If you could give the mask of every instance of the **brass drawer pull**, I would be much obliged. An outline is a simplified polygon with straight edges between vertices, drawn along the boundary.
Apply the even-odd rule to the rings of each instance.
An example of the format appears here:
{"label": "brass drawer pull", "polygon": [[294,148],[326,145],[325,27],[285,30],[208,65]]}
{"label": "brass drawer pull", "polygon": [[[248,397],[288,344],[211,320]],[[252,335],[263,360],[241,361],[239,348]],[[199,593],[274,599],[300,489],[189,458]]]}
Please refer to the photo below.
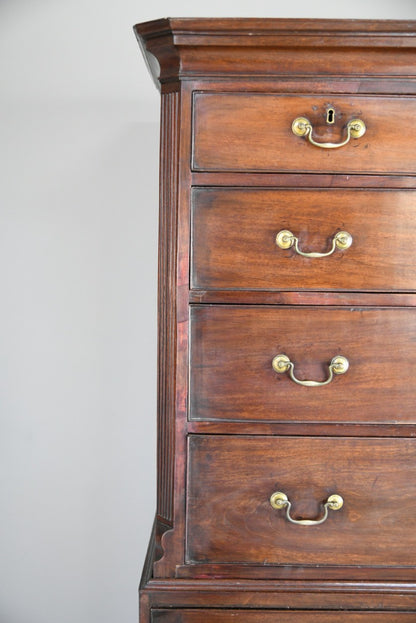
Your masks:
{"label": "brass drawer pull", "polygon": [[310,143],[315,146],[326,149],[338,148],[347,144],[351,138],[357,139],[364,135],[366,131],[365,123],[359,119],[350,120],[347,125],[347,138],[343,141],[339,143],[320,143],[315,141],[312,135],[313,129],[311,122],[307,118],[299,117],[292,122],[292,131],[296,136],[307,137]]}
{"label": "brass drawer pull", "polygon": [[276,236],[276,245],[282,249],[288,249],[294,245],[295,245],[295,252],[304,257],[313,258],[317,258],[326,257],[334,253],[335,249],[345,250],[351,246],[353,240],[352,235],[345,231],[340,231],[335,234],[332,240],[332,248],[327,252],[322,253],[316,252],[304,252],[300,250],[298,245],[299,240],[290,230],[280,230]]}
{"label": "brass drawer pull", "polygon": [[332,380],[334,374],[340,375],[346,373],[349,367],[349,363],[347,359],[340,355],[333,358],[329,366],[329,377],[324,381],[300,380],[294,374],[294,365],[286,354],[279,354],[273,358],[272,365],[274,371],[280,374],[289,371],[290,378],[297,384],[309,387],[323,386],[329,384]]}
{"label": "brass drawer pull", "polygon": [[342,508],[344,502],[342,497],[337,494],[330,495],[324,505],[324,514],[322,518],[314,520],[305,519],[301,520],[295,520],[290,515],[291,503],[285,493],[281,492],[274,492],[270,499],[270,503],[273,508],[279,510],[286,507],[286,517],[288,521],[295,524],[308,526],[317,525],[324,523],[328,516],[328,509],[336,511]]}

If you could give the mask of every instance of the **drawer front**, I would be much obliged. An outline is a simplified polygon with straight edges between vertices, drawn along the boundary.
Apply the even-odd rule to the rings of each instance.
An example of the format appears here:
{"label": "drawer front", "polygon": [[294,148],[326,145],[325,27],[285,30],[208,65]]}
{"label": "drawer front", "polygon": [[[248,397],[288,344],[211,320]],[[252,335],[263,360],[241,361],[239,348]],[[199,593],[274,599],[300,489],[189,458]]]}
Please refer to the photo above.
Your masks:
{"label": "drawer front", "polygon": [[[416,288],[416,191],[360,190],[286,190],[198,188],[192,192],[192,242],[191,287],[203,289],[264,289],[268,290],[289,289],[327,289],[370,291],[408,291]],[[288,249],[279,247],[276,241],[277,233],[285,230],[290,231],[298,240],[296,252],[294,240]],[[334,236],[341,231],[347,231],[352,237],[351,247],[345,249],[334,246]],[[326,257],[304,257],[300,253],[329,253],[333,247],[333,253]]]}
{"label": "drawer front", "polygon": [[[416,310],[411,308],[373,309],[317,307],[217,306],[193,306],[190,313],[191,321],[189,419],[203,420],[352,423],[415,423],[414,394],[414,381],[416,377]],[[334,374],[331,382],[323,386],[307,387],[293,381],[289,371],[278,373],[272,367],[274,357],[285,354],[293,364],[293,376],[302,381],[324,382],[330,378],[330,363],[334,357],[342,355],[349,361],[349,368],[345,374]]]}
{"label": "drawer front", "polygon": [[[416,169],[416,128],[414,121],[416,114],[416,99],[411,97],[360,96],[251,94],[243,93],[195,93],[193,107],[193,144],[192,167],[194,171],[282,171],[366,173],[414,173]],[[367,132],[360,138],[353,138],[344,146],[334,149],[313,146],[306,137],[295,136],[292,130],[292,122],[299,117],[307,118],[312,127],[312,139],[319,143],[340,143],[348,138],[347,124],[357,118],[363,121]],[[327,123],[330,109],[334,110],[333,123]]]}
{"label": "drawer front", "polygon": [[361,612],[319,611],[312,612],[298,611],[258,610],[212,609],[157,609],[152,611],[151,623],[272,623],[390,623],[394,621],[398,623],[415,623],[415,613],[373,612]]}
{"label": "drawer front", "polygon": [[[186,556],[189,563],[244,563],[261,565],[394,566],[414,567],[416,558],[416,516],[414,512],[414,501],[416,489],[416,440],[405,438],[325,438],[207,435],[191,435],[189,439],[189,460],[187,496],[188,516]],[[318,525],[302,525],[291,523],[286,517],[286,508],[279,510],[273,508],[270,499],[275,492],[285,493],[291,503],[290,515],[292,519],[316,521],[324,517],[324,504],[332,494],[343,497],[344,505],[338,510],[329,510],[327,520]]]}

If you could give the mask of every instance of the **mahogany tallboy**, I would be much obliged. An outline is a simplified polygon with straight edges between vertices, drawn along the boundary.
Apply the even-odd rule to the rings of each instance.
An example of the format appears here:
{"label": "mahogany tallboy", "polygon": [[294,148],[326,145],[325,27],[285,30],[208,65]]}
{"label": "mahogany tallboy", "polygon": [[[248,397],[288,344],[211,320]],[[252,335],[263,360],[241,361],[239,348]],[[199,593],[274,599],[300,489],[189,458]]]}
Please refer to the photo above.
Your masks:
{"label": "mahogany tallboy", "polygon": [[416,617],[416,22],[394,21],[242,19],[163,19],[134,27],[152,74],[161,91],[160,222],[159,253],[158,473],[157,513],[141,585],[141,623],[415,623]]}

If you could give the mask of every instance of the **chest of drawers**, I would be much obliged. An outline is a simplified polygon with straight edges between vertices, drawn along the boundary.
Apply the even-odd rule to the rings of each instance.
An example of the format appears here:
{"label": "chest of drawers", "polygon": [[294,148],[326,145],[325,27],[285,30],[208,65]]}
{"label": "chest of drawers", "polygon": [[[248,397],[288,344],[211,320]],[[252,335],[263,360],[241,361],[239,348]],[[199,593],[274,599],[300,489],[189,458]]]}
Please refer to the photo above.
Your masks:
{"label": "chest of drawers", "polygon": [[137,25],[135,32],[161,93],[160,226],[159,247],[158,490],[156,517],[140,589],[141,623],[304,623],[379,623],[416,621],[416,261],[416,22],[235,19],[166,19]]}

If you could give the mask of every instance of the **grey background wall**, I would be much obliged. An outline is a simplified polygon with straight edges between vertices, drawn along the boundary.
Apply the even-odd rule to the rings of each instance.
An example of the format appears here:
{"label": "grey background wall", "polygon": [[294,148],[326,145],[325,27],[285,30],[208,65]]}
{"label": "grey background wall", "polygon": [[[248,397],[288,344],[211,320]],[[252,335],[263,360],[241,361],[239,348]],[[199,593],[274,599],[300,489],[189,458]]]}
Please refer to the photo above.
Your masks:
{"label": "grey background wall", "polygon": [[0,274],[0,418],[1,422],[0,445],[0,622],[7,623],[129,623],[137,620],[137,585],[154,514],[155,498],[156,319],[158,142],[159,97],[142,61],[131,27],[134,23],[165,16],[342,17],[416,19],[415,0],[351,0],[347,3],[299,0],[296,4],[279,1],[212,0],[208,3],[125,0],[0,0]]}

